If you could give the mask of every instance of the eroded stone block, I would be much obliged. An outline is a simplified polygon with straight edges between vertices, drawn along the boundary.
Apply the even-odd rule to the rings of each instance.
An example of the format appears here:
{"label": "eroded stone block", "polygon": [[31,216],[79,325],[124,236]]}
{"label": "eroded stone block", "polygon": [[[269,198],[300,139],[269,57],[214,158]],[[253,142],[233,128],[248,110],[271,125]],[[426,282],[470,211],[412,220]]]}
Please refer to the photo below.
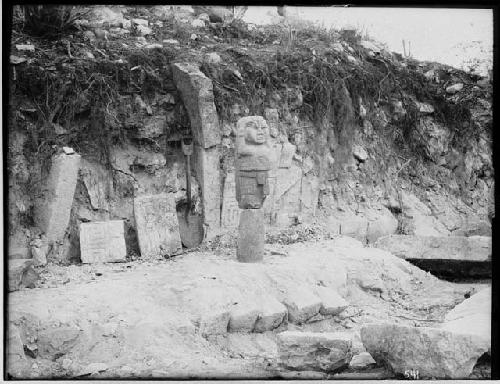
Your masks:
{"label": "eroded stone block", "polygon": [[172,65],[172,73],[175,84],[181,94],[182,99],[187,110],[196,140],[203,148],[210,148],[221,142],[221,136],[218,117],[214,102],[213,87],[212,81],[203,74],[196,65],[189,63],[176,63]]}
{"label": "eroded stone block", "polygon": [[292,370],[308,371],[309,370],[330,372],[347,365],[352,355],[351,350],[352,343],[351,338],[348,334],[338,332],[336,333],[329,333],[323,332],[319,333],[309,332],[287,331],[278,334],[277,339],[279,358],[280,365]]}
{"label": "eroded stone block", "polygon": [[288,291],[283,303],[287,308],[289,321],[293,323],[300,324],[305,322],[317,314],[318,314],[322,304],[321,299],[305,287],[297,287]]}
{"label": "eroded stone block", "polygon": [[246,300],[239,302],[233,307],[230,312],[229,329],[232,332],[253,332],[255,324],[260,313],[260,311],[256,303],[251,300]]}
{"label": "eroded stone block", "polygon": [[142,257],[155,257],[175,254],[182,248],[181,241],[174,198],[173,194],[161,193],[161,194],[139,196],[134,198],[134,213],[140,249]]}
{"label": "eroded stone block", "polygon": [[52,165],[47,182],[46,191],[43,198],[44,199],[38,206],[35,216],[35,221],[38,227],[44,231],[48,241],[52,242],[63,238],[69,223],[71,209],[79,171],[81,156],[75,153],[70,155],[64,154],[60,154],[55,156],[52,161]]}
{"label": "eroded stone block", "polygon": [[257,320],[255,324],[255,332],[263,332],[267,331],[272,330],[280,326],[285,319],[287,315],[287,310],[285,306],[272,296],[266,296],[261,298],[261,311]]}
{"label": "eroded stone block", "polygon": [[321,300],[321,306],[319,312],[323,315],[336,315],[340,313],[349,306],[348,302],[338,294],[335,288],[321,287],[316,287],[316,294]]}
{"label": "eroded stone block", "polygon": [[210,312],[202,315],[199,322],[199,331],[202,336],[210,336],[223,334],[227,333],[230,316],[229,311],[225,310],[213,310]]}
{"label": "eroded stone block", "polygon": [[115,220],[111,221],[80,223],[80,241],[81,259],[83,263],[125,262],[127,254],[124,235],[124,224],[123,220]]}

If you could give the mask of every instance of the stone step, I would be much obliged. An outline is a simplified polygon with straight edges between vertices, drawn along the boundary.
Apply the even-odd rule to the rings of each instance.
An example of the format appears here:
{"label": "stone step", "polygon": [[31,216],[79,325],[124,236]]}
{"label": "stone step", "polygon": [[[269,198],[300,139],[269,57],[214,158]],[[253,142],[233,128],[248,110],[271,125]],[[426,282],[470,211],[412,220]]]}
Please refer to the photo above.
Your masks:
{"label": "stone step", "polygon": [[329,333],[329,332],[323,333],[291,331],[286,331],[277,334],[277,340],[279,360],[279,365],[284,368],[297,371],[309,371],[332,372],[346,366],[349,362],[352,356],[351,348],[352,344],[351,335],[340,332]]}

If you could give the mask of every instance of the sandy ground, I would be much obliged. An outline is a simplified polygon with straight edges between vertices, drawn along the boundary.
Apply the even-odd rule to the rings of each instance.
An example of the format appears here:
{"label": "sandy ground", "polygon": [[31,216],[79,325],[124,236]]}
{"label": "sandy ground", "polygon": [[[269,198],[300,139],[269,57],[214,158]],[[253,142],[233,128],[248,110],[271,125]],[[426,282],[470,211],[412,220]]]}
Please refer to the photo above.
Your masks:
{"label": "sandy ground", "polygon": [[[211,252],[192,252],[167,260],[98,265],[48,266],[41,271],[42,278],[38,287],[8,294],[9,324],[19,328],[22,340],[36,350],[34,357],[27,357],[18,377],[42,378],[69,377],[88,377],[254,378],[287,376],[278,367],[275,337],[277,332],[287,329],[318,331],[344,331],[352,335],[354,351],[364,351],[359,338],[359,329],[365,322],[384,321],[425,326],[438,326],[448,311],[463,300],[466,293],[472,293],[488,285],[488,281],[460,284],[443,281],[384,251],[365,247],[355,240],[344,236],[331,240],[283,245],[267,245],[264,263],[254,264],[237,263],[233,248]],[[236,302],[251,309],[253,305],[274,296],[278,301],[302,300],[307,292],[315,292],[318,286],[339,294],[350,304],[339,316],[318,317],[304,324],[283,324],[277,329],[261,333],[237,333],[217,330],[204,335],[199,329],[203,319],[211,318],[216,329],[219,314],[228,312]]]}

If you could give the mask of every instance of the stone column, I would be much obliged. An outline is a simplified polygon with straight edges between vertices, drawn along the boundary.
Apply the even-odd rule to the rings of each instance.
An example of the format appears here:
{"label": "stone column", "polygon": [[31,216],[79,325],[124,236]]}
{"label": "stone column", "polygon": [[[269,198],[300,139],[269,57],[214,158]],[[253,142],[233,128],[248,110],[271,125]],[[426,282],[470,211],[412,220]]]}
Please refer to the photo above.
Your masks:
{"label": "stone column", "polygon": [[265,237],[265,231],[264,212],[262,208],[258,209],[245,209],[241,211],[238,230],[238,238],[237,259],[241,262],[258,262],[263,260]]}
{"label": "stone column", "polygon": [[269,192],[269,172],[271,168],[272,149],[269,142],[269,129],[265,120],[259,116],[248,116],[240,119],[237,124],[237,130],[235,164],[236,196],[239,208],[242,209],[239,220],[237,258],[241,262],[258,262],[263,260],[265,237],[265,225],[263,203]]}

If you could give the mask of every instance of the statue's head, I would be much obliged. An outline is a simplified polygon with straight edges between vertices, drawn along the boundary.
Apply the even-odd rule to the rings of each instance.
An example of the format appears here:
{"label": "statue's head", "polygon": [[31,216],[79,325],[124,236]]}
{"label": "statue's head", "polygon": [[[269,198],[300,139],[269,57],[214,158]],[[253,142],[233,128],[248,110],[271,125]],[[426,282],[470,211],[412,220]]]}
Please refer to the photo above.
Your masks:
{"label": "statue's head", "polygon": [[246,144],[259,145],[266,143],[268,139],[269,135],[269,129],[265,119],[260,116],[248,116],[242,118],[238,120],[237,124],[237,128],[238,136],[243,137],[245,140]]}

